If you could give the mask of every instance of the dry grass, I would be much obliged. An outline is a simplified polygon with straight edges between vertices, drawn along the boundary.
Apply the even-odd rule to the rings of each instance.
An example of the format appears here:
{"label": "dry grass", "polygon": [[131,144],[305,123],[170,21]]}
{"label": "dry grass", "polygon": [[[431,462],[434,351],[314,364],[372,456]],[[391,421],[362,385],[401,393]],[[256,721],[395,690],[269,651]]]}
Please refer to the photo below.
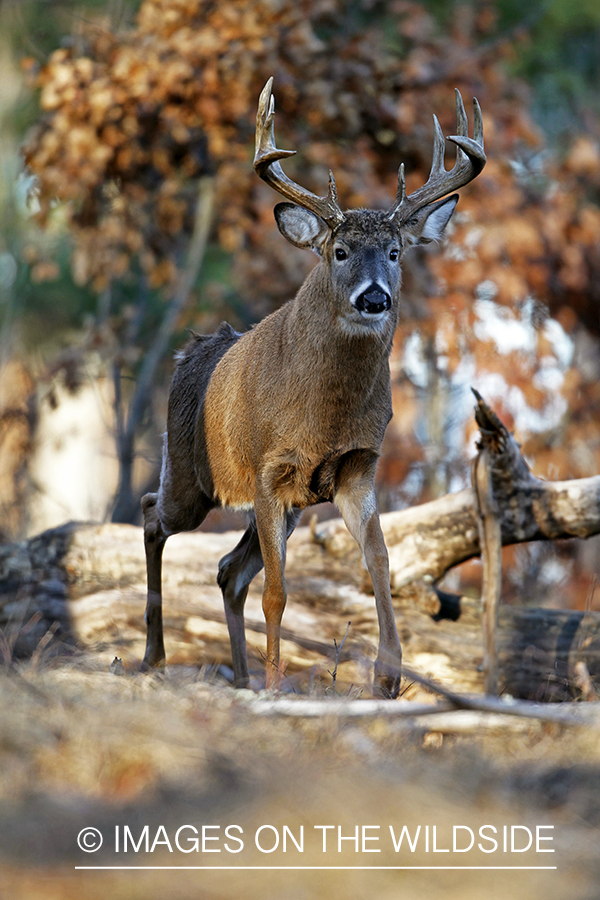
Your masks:
{"label": "dry grass", "polygon": [[[447,898],[502,897],[593,898],[600,878],[600,751],[597,732],[532,724],[467,737],[434,735],[396,721],[344,722],[327,718],[320,721],[258,720],[238,693],[189,669],[171,668],[165,677],[128,675],[119,678],[95,669],[83,658],[75,664],[25,664],[0,674],[0,897],[34,900],[149,898],[309,897],[360,898],[376,892],[382,900],[443,895]],[[442,847],[454,823],[477,829],[485,824],[554,825],[554,854],[484,855],[391,852],[388,827],[436,825]],[[148,824],[150,836],[163,824],[171,840],[180,825],[241,825],[246,843],[241,854],[184,854],[159,845],[153,854],[112,853],[115,826],[127,824],[135,836]],[[521,865],[557,865],[557,871],[268,871],[75,871],[75,865],[313,865],[507,865],[506,858]],[[315,825],[341,825],[345,836],[353,834],[356,825],[380,825],[382,854],[355,854],[348,841],[340,854],[333,842],[325,855]],[[253,834],[263,824],[290,828],[295,835],[305,825],[306,852],[261,853],[254,847]],[[100,854],[86,854],[77,849],[76,837],[82,827],[94,825],[106,838]]]}

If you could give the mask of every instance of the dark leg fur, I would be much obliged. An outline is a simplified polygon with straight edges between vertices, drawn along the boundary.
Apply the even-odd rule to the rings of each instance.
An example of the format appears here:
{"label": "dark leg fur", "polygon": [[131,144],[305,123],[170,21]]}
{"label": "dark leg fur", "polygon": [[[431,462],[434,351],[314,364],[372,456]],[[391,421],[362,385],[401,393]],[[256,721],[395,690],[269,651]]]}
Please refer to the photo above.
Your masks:
{"label": "dark leg fur", "polygon": [[161,573],[162,569],[162,555],[166,538],[159,519],[156,507],[157,494],[153,493],[145,495],[142,499],[142,506],[144,518],[144,541],[146,557],[148,588],[147,601],[145,617],[147,628],[147,638],[145,654],[141,667],[143,671],[155,668],[164,668],[165,662],[165,654],[163,637]]}
{"label": "dark leg fur", "polygon": [[165,657],[162,616],[162,554],[168,535],[182,531],[192,530],[200,525],[214,504],[208,501],[204,502],[199,498],[194,509],[192,518],[188,507],[178,527],[173,527],[169,522],[169,532],[165,532],[158,513],[156,492],[144,495],[141,502],[144,520],[144,542],[146,558],[148,592],[145,619],[147,627],[147,638],[145,654],[141,667],[142,671],[154,668],[164,669]]}
{"label": "dark leg fur", "polygon": [[222,591],[227,622],[230,638],[233,665],[236,687],[244,688],[248,686],[249,680],[244,621],[244,608],[250,582],[261,569],[263,565],[255,522],[253,520],[234,549],[220,560],[218,569],[217,582]]}
{"label": "dark leg fur", "polygon": [[[252,580],[263,569],[263,560],[254,516],[237,546],[220,560],[217,581],[223,594],[226,617],[230,636],[235,682],[236,687],[247,687],[249,680],[244,621],[244,608],[249,586]],[[300,515],[299,510],[292,510],[286,517],[286,540],[290,536],[296,525]]]}

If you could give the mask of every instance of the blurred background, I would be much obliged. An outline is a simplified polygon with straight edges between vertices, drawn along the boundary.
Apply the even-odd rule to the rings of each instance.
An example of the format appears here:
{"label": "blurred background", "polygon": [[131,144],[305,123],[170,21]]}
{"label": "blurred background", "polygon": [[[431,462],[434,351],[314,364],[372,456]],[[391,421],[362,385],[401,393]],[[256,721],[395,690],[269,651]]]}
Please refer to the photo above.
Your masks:
{"label": "blurred background", "polygon": [[[271,211],[278,198],[252,171],[255,111],[259,92],[270,74],[275,80],[277,145],[299,151],[285,166],[292,177],[315,192],[324,193],[329,167],[335,172],[342,206],[387,208],[395,195],[398,163],[406,165],[409,193],[426,180],[431,160],[434,111],[446,135],[455,132],[454,87],[460,88],[472,124],[471,96],[482,104],[488,165],[475,182],[463,191],[444,246],[414,251],[405,258],[403,310],[391,360],[395,417],[388,429],[377,480],[381,511],[400,509],[468,486],[476,433],[471,387],[477,388],[518,438],[535,475],[557,481],[600,473],[600,7],[595,0],[475,0],[468,2],[381,0],[0,0],[0,536],[5,542],[21,539],[71,519],[139,523],[139,497],[157,485],[173,351],[186,339],[186,331],[210,332],[224,319],[244,330],[292,296],[316,259],[288,244],[277,231]],[[598,539],[505,548],[504,602],[600,609]],[[451,572],[444,585],[458,591],[479,590],[477,561]],[[222,514],[208,518],[205,528],[238,527],[240,519]]]}

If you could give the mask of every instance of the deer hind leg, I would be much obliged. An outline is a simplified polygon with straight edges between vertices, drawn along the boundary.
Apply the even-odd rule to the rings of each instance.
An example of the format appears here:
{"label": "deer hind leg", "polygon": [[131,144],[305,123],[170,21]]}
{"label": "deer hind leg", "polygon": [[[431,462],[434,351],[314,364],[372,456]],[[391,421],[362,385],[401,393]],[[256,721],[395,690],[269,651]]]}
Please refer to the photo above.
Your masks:
{"label": "deer hind leg", "polygon": [[222,592],[231,647],[235,686],[241,688],[248,687],[249,679],[244,620],[244,608],[250,582],[261,569],[263,564],[255,523],[253,520],[234,549],[220,560],[218,570],[217,581]]}
{"label": "deer hind leg", "polygon": [[156,506],[157,493],[145,494],[141,501],[144,520],[144,542],[146,558],[148,592],[145,618],[147,629],[146,649],[141,667],[143,671],[155,668],[164,668],[165,662],[162,615],[162,588],[161,584],[162,562],[162,555],[167,536],[162,527]]}
{"label": "deer hind leg", "polygon": [[156,668],[163,669],[165,665],[165,656],[162,615],[162,554],[168,536],[175,533],[192,530],[200,525],[210,510],[214,507],[214,503],[199,493],[193,498],[194,502],[181,509],[172,500],[165,503],[164,491],[161,500],[161,508],[168,517],[165,525],[160,517],[158,505],[159,493],[151,493],[144,495],[141,502],[144,521],[144,541],[146,560],[148,590],[145,617],[147,632],[146,648],[141,667],[142,671]]}
{"label": "deer hind leg", "polygon": [[380,524],[373,482],[376,464],[376,455],[366,451],[359,451],[346,458],[337,473],[334,501],[340,511],[346,525],[360,547],[373,584],[379,625],[380,640],[374,671],[374,692],[380,696],[393,698],[398,695],[400,683],[402,651],[395,620],[390,588],[388,555]]}
{"label": "deer hind leg", "polygon": [[[260,572],[264,565],[256,522],[253,518],[237,546],[220,560],[217,581],[223,594],[226,617],[230,638],[235,684],[239,688],[248,686],[249,676],[245,635],[244,608],[249,586],[254,577]],[[290,536],[296,525],[300,515],[299,510],[292,510],[286,515],[286,538]]]}

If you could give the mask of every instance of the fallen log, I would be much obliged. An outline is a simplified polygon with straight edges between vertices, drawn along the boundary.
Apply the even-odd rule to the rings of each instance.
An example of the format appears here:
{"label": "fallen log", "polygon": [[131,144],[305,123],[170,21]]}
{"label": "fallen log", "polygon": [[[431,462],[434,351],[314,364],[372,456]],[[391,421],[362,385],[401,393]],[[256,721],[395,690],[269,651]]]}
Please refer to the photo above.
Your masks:
{"label": "fallen log", "polygon": [[[107,670],[115,656],[123,659],[126,672],[139,668],[144,642],[145,567],[141,529],[130,526],[68,523],[22,543],[0,546],[0,651],[5,660],[35,654],[46,657],[62,642],[84,651]],[[480,552],[475,490],[469,489],[412,509],[380,517],[390,550],[397,616],[407,665],[432,676],[458,693],[482,691],[482,610],[479,602],[462,598],[460,621],[458,602],[448,615],[449,601],[431,586],[448,568]],[[364,591],[360,555],[354,541],[338,521],[315,528],[299,528],[289,541],[287,565],[289,600],[284,621],[284,651],[289,673],[314,672],[321,684],[330,684],[331,661],[336,659],[335,641],[340,639],[349,620],[353,624],[340,656],[339,684],[365,684],[376,644],[377,622],[373,600]],[[600,613],[500,607],[497,636],[499,688],[516,697],[546,701],[595,696],[600,678]],[[512,437],[479,397],[477,410],[496,516],[500,519],[502,543],[590,535],[600,532],[600,476],[568,482],[544,482],[531,474]],[[230,663],[229,644],[220,592],[215,581],[218,559],[236,544],[240,535],[195,533],[172,536],[166,547],[165,612],[168,664],[200,665]],[[248,642],[258,672],[264,671],[264,624],[261,608],[261,578],[252,584],[247,602]]]}
{"label": "fallen log", "polygon": [[[479,396],[475,413],[481,432],[480,446],[490,454],[492,492],[500,524],[502,545],[542,540],[554,540],[574,537],[585,538],[600,533],[600,475],[565,481],[546,481],[534,476],[521,454],[518,443]],[[381,523],[390,556],[390,581],[396,590],[415,581],[436,582],[452,567],[481,554],[477,500],[473,487],[417,506],[381,515]],[[353,540],[340,520],[336,518],[314,529],[315,538],[331,555],[344,556],[353,548]]]}
{"label": "fallen log", "polygon": [[[10,641],[3,655],[24,658],[43,651],[44,659],[51,658],[53,650],[70,647],[107,671],[115,656],[123,659],[126,673],[138,670],[144,647],[144,559],[142,529],[118,524],[90,525],[72,523],[22,543],[0,547],[0,626]],[[336,651],[334,640],[341,641],[348,621],[353,622],[339,659],[338,690],[367,681],[378,632],[373,598],[361,591],[362,571],[358,550],[338,561],[313,542],[309,528],[299,528],[290,541],[288,554],[289,600],[284,620],[284,653],[294,690],[306,691],[311,681],[329,688]],[[594,686],[600,684],[600,613],[500,606],[498,624],[499,688],[516,697],[540,701],[574,699],[582,696],[576,665],[583,662]],[[169,562],[165,584],[165,613],[168,665],[230,665],[229,644],[221,596],[214,578],[219,557],[234,545],[239,534],[193,534],[172,536],[167,548]],[[479,601],[462,597],[461,619],[435,621],[440,604],[432,588],[421,582],[404,589],[395,599],[396,616],[403,640],[405,665],[431,677],[458,693],[482,691],[482,607]],[[263,671],[264,625],[261,609],[261,584],[252,584],[247,606],[249,648],[256,672]]]}
{"label": "fallen log", "polygon": [[505,691],[515,697],[543,701],[561,701],[584,695],[577,672],[580,662],[584,664],[592,682],[600,687],[600,613],[590,612],[504,606],[500,608],[498,626],[498,650],[501,685]]}

